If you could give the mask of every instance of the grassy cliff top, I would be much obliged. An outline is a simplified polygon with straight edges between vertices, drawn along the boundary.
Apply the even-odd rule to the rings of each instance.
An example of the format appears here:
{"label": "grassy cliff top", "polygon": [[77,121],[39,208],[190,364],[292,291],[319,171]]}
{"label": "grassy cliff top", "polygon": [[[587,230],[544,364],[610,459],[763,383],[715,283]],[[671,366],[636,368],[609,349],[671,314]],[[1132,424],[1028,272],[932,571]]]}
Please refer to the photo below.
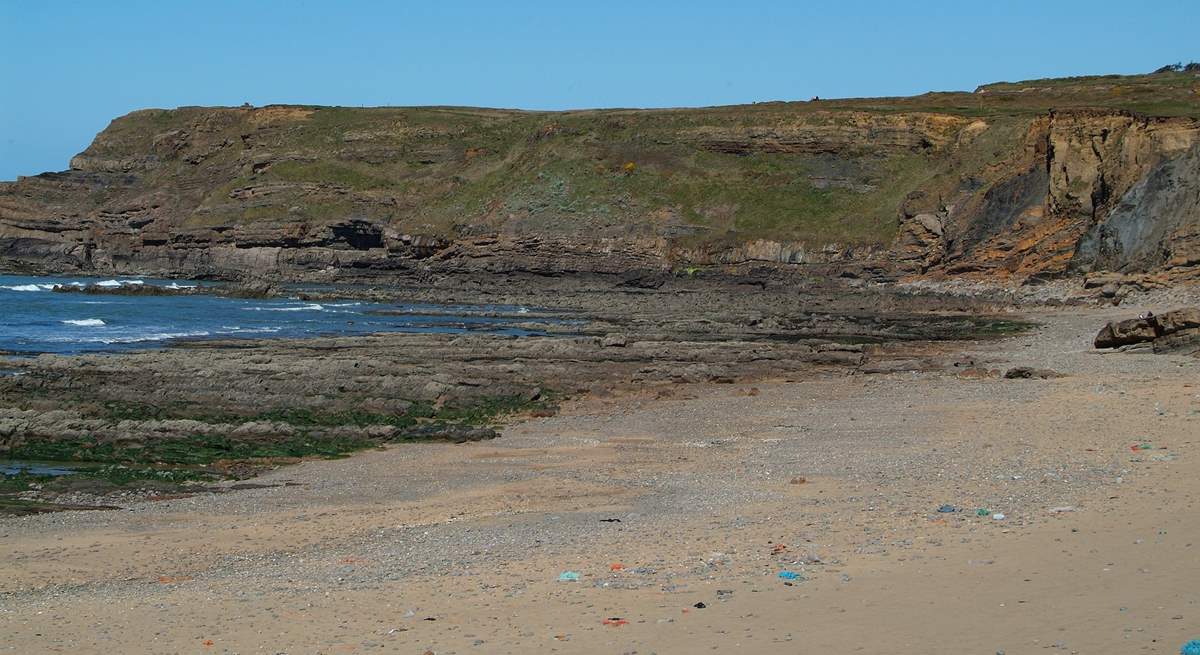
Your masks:
{"label": "grassy cliff top", "polygon": [[929,93],[913,97],[844,99],[681,109],[614,109],[550,112],[450,107],[362,108],[274,105],[268,107],[149,109],[115,120],[71,165],[84,172],[121,173],[125,181],[96,192],[88,201],[119,209],[148,205],[170,225],[187,229],[323,224],[354,217],[386,223],[403,232],[419,234],[506,233],[671,240],[685,245],[710,246],[765,239],[854,245],[888,242],[895,234],[899,205],[915,192],[925,191],[931,202],[960,183],[980,184],[1020,154],[1031,121],[1051,110],[1086,108],[1169,117],[1200,117],[1200,75],[1173,71],[1148,75],[1087,77],[990,84],[971,92]]}

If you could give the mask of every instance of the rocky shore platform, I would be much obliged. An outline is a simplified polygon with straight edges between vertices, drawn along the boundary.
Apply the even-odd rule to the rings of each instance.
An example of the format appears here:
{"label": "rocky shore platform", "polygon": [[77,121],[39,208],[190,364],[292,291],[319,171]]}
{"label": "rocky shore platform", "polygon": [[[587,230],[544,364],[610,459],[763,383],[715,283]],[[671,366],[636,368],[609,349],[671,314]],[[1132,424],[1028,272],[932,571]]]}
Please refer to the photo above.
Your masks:
{"label": "rocky shore platform", "polygon": [[618,285],[590,286],[552,278],[539,287],[428,289],[415,299],[519,305],[544,336],[392,334],[353,338],[187,342],[144,352],[8,359],[0,383],[0,444],[22,458],[88,460],[104,474],[64,476],[13,491],[12,502],[67,510],[1,517],[0,626],[20,652],[488,652],[637,653],[745,649],[755,652],[1173,652],[1196,632],[1194,549],[1200,529],[1189,521],[1200,489],[1190,465],[1200,441],[1199,359],[1177,350],[1095,348],[1097,329],[1151,312],[1162,317],[1188,295],[1128,298],[1117,308],[1098,298],[1026,306],[987,294],[956,295],[831,280],[632,278]]}
{"label": "rocky shore platform", "polygon": [[[974,362],[941,358],[938,344],[963,339],[989,339],[1029,327],[981,301],[853,288],[836,281],[802,280],[799,288],[770,280],[734,277],[719,281],[622,279],[610,286],[470,288],[447,294],[366,287],[305,289],[302,297],[338,297],[476,303],[476,312],[505,313],[525,335],[418,333],[288,340],[208,340],[179,342],[168,348],[118,354],[52,355],[8,359],[9,375],[0,378],[0,452],[8,460],[87,464],[74,476],[10,476],[6,481],[10,511],[39,511],[38,501],[58,503],[65,494],[79,502],[87,490],[96,504],[112,505],[111,494],[166,495],[205,490],[225,478],[241,479],[265,469],[307,457],[329,457],[395,442],[436,439],[458,442],[495,438],[495,425],[509,415],[551,414],[559,401],[624,388],[665,391],[674,385],[802,378],[823,373],[843,374],[973,367]],[[259,293],[283,293],[266,286]]]}

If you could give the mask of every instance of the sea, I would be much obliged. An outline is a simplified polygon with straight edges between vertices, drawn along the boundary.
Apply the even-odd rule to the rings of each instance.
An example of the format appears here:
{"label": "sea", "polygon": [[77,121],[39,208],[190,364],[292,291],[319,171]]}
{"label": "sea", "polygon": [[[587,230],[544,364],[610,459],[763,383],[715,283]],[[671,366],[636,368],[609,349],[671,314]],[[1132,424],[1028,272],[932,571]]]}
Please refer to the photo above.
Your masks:
{"label": "sea", "polygon": [[424,332],[447,333],[483,332],[521,336],[539,333],[521,328],[530,309],[511,305],[439,305],[423,303],[380,303],[350,300],[310,301],[301,299],[299,287],[294,298],[240,299],[205,292],[185,295],[130,295],[58,292],[56,286],[95,286],[111,288],[151,285],[174,289],[219,285],[215,283],[130,277],[121,278],[39,277],[0,275],[0,354],[20,356],[44,353],[71,354],[159,347],[183,340],[246,338],[298,338],[394,332]]}

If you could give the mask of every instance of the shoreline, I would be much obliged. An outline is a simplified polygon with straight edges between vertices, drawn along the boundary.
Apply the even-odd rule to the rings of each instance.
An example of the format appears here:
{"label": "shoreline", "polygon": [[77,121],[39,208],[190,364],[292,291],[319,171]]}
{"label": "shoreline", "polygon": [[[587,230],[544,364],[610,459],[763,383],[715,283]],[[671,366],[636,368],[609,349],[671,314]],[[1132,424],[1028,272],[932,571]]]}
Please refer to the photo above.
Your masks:
{"label": "shoreline", "polygon": [[[800,379],[835,371],[858,374],[948,370],[983,377],[1001,374],[980,361],[954,359],[945,354],[974,340],[991,340],[1037,328],[1022,319],[1030,310],[998,305],[976,297],[912,294],[902,287],[867,289],[816,280],[797,290],[775,284],[746,286],[738,277],[713,281],[685,279],[653,288],[580,288],[574,293],[541,296],[547,305],[579,317],[563,323],[550,322],[548,310],[531,311],[517,327],[539,331],[515,337],[467,330],[461,333],[393,332],[296,338],[209,337],[116,351],[6,359],[12,375],[0,377],[0,419],[9,426],[0,446],[9,458],[108,465],[92,485],[76,481],[6,478],[7,496],[24,499],[8,511],[35,511],[37,503],[53,504],[59,494],[101,506],[130,494],[153,497],[200,491],[223,480],[236,480],[309,457],[338,457],[390,442],[435,439],[458,441],[493,438],[504,414],[544,414],[560,401],[623,389],[704,382],[749,383],[781,376]],[[80,497],[76,488],[92,489],[92,497]],[[185,449],[206,454],[184,457]]]}
{"label": "shoreline", "polygon": [[[618,386],[569,400],[559,414],[507,426],[500,440],[463,445],[413,444],[279,469],[257,478],[266,488],[133,504],[128,512],[72,512],[0,521],[0,530],[11,545],[0,602],[27,653],[61,647],[108,649],[148,644],[183,650],[210,639],[218,649],[242,652],[256,647],[321,652],[387,650],[612,652],[741,647],[763,652],[897,647],[935,653],[990,649],[1015,653],[1057,644],[1080,653],[1163,647],[1170,650],[1190,637],[1190,549],[1197,528],[1176,518],[1199,488],[1188,467],[1196,446],[1195,358],[1091,351],[1089,340],[1098,324],[1131,311],[1121,308],[1034,311],[1039,329],[996,341],[943,344],[945,358],[976,361],[978,367],[1049,366],[1066,376],[1047,380],[976,379],[957,369],[850,375],[834,370],[784,381]],[[963,610],[982,618],[967,631],[944,617]],[[1156,450],[1131,453],[1130,444],[1148,437]],[[1001,521],[974,516],[978,507],[1005,514]],[[581,582],[557,582],[560,572],[580,571]],[[788,586],[780,571],[799,575]],[[856,629],[869,616],[874,630]],[[962,511],[938,513],[947,502]]]}
{"label": "shoreline", "polygon": [[[737,282],[689,290],[589,289],[581,295],[541,295],[541,299],[576,318],[556,324],[545,310],[531,311],[514,327],[538,332],[514,337],[470,330],[444,333],[399,331],[303,338],[202,338],[106,353],[54,355],[7,359],[15,374],[0,380],[0,419],[8,426],[0,438],[0,452],[9,458],[106,464],[94,481],[6,478],[7,496],[22,499],[8,511],[36,511],[36,502],[55,504],[60,494],[79,500],[79,488],[94,490],[86,503],[105,505],[132,492],[152,497],[200,491],[224,479],[238,480],[297,458],[341,456],[394,441],[487,439],[504,413],[545,414],[559,400],[617,387],[669,385],[707,380],[731,383],[788,374],[801,378],[829,369],[938,368],[957,364],[936,359],[937,344],[999,336],[1031,327],[1006,316],[988,317],[920,299],[897,299],[878,291],[891,309],[839,294],[839,287],[742,289]],[[796,299],[811,307],[797,313]]]}

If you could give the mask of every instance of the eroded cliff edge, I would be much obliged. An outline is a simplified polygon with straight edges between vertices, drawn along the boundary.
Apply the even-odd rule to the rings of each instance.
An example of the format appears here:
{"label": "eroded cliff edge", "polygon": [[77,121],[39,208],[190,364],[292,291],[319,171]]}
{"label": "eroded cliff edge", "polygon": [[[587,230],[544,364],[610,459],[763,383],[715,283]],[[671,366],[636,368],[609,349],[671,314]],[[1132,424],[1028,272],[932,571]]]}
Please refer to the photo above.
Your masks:
{"label": "eroded cliff edge", "polygon": [[1171,280],[1200,278],[1200,78],[1190,72],[993,84],[969,93],[937,93],[909,98],[775,103],[699,109],[536,112],[451,108],[348,108],[292,106],[142,110],[117,119],[64,171],[0,183],[0,265],[7,269],[212,276],[338,277],[431,272],[618,273],[753,261],[852,268],[878,277],[969,276],[1020,280],[1098,271],[1149,273]]}

